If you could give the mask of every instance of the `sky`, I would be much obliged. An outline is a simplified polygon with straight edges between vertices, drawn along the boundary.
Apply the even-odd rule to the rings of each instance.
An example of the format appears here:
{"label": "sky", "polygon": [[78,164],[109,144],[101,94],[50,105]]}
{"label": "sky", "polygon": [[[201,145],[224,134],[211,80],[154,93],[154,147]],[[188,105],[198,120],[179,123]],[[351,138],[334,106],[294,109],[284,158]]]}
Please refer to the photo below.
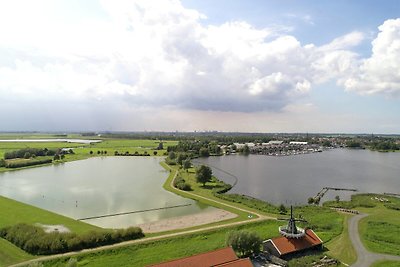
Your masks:
{"label": "sky", "polygon": [[0,0],[0,131],[215,131],[260,132],[355,133],[400,134],[400,6],[397,1],[347,0],[328,1],[294,0],[181,0],[126,0],[85,0]]}

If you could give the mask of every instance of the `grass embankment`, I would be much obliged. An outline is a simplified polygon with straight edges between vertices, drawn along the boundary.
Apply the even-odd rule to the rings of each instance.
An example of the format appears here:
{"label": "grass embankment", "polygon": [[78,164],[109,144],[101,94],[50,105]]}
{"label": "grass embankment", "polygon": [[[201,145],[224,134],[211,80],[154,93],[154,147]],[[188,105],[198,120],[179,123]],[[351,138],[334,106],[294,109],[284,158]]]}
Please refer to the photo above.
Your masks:
{"label": "grass embankment", "polygon": [[389,261],[383,260],[385,261],[378,261],[372,264],[371,267],[400,267],[400,261]]}
{"label": "grass embankment", "polygon": [[[149,242],[108,250],[92,253],[87,253],[72,257],[78,259],[78,266],[146,266],[146,265],[188,256],[225,247],[225,241],[227,234],[231,231],[244,229],[250,231],[255,232],[265,239],[275,235],[279,224],[277,221],[269,220],[270,221],[255,222],[244,225],[218,229],[210,231],[171,238],[163,240]],[[66,258],[45,262],[44,266],[64,266],[69,258]]]}
{"label": "grass embankment", "polygon": [[[69,228],[72,232],[79,233],[84,233],[93,230],[97,230],[102,229],[97,227],[78,221],[38,208],[25,204],[0,196],[0,209],[1,213],[0,220],[0,228],[13,225],[20,223],[34,224],[38,223],[50,225],[55,225],[62,224]],[[31,259],[33,256],[23,251],[12,244],[1,238],[0,239],[0,266],[6,266],[15,263]]]}
{"label": "grass embankment", "polygon": [[[176,166],[170,166],[163,162],[161,165],[165,168],[171,170],[170,174],[163,187],[167,190],[175,193],[184,197],[196,200],[208,205],[223,209],[238,215],[239,216],[226,222],[232,222],[246,220],[251,220],[259,217],[251,212],[260,212],[242,205],[222,200],[214,196],[212,189],[218,188],[220,186],[217,181],[210,182],[206,184],[206,187],[204,187],[195,181],[195,170],[193,167],[186,172],[181,170]],[[192,191],[183,191],[176,188],[172,186],[172,182],[177,172],[183,177],[188,184],[190,184]],[[248,210],[249,212],[244,211],[236,208],[235,207]]]}
{"label": "grass embankment", "polygon": [[329,250],[327,253],[328,255],[340,260],[344,264],[350,265],[356,262],[357,258],[356,252],[353,247],[351,241],[349,237],[348,228],[348,220],[351,215],[345,215],[343,223],[343,229],[341,234],[330,241],[325,246]]}
{"label": "grass embankment", "polygon": [[359,230],[361,239],[365,247],[372,252],[400,255],[400,209],[400,199],[398,198],[384,195],[370,194],[361,194],[352,196],[352,201],[329,202],[324,205],[336,206],[350,208],[355,208],[361,212],[370,215],[360,220]]}

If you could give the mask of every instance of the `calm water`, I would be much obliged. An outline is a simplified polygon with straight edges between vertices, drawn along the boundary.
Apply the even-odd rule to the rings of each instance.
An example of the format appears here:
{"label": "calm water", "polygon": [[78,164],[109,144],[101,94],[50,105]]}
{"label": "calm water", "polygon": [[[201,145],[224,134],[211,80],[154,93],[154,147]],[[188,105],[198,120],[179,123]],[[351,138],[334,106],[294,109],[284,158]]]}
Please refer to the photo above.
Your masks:
{"label": "calm water", "polygon": [[169,173],[159,165],[161,158],[153,157],[105,157],[103,158],[95,158],[62,164],[30,169],[0,173],[0,194],[7,197],[61,214],[75,219],[101,215],[134,211],[180,205],[191,204],[191,206],[98,219],[87,220],[86,222],[97,225],[101,227],[114,228],[124,227],[171,217],[196,213],[214,208],[198,205],[195,201],[178,196],[163,189],[162,186]]}
{"label": "calm water", "polygon": [[[381,193],[385,192],[400,193],[400,153],[383,153],[363,150],[334,149],[320,153],[282,157],[275,157],[260,155],[251,155],[247,156],[235,155],[199,159],[200,161],[233,174],[238,178],[238,182],[231,192],[248,195],[277,204],[303,204],[307,202],[308,197],[313,196],[324,187],[356,188],[361,192],[374,192]],[[329,191],[322,200],[332,200],[337,194],[343,199],[348,199],[351,194],[337,191]],[[235,179],[213,167],[213,173],[220,179],[232,184]]]}

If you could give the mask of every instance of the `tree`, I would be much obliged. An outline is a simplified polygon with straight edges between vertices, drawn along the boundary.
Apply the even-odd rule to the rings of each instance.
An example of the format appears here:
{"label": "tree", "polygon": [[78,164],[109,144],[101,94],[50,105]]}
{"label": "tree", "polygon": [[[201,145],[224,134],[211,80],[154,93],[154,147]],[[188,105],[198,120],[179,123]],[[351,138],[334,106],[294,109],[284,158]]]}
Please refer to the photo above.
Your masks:
{"label": "tree", "polygon": [[282,214],[286,214],[287,212],[287,211],[286,207],[282,204],[281,204],[278,209],[279,213]]}
{"label": "tree", "polygon": [[156,156],[157,155],[157,151],[153,151],[153,155]]}
{"label": "tree", "polygon": [[6,165],[6,161],[4,159],[0,159],[0,167],[5,167]]}
{"label": "tree", "polygon": [[164,143],[160,142],[157,148],[157,150],[162,150],[163,148],[163,144]]}
{"label": "tree", "polygon": [[202,157],[207,157],[209,156],[209,152],[208,148],[204,147],[201,147],[199,151],[199,156]]}
{"label": "tree", "polygon": [[242,152],[244,155],[248,155],[250,152],[249,146],[246,144],[245,144],[242,150]]}
{"label": "tree", "polygon": [[257,234],[243,230],[241,231],[230,232],[226,240],[226,245],[231,246],[232,248],[236,253],[239,257],[246,257],[260,252],[262,241],[261,239]]}
{"label": "tree", "polygon": [[211,181],[212,173],[212,171],[210,167],[203,165],[202,165],[196,169],[196,181],[199,183],[203,183],[203,188],[205,185],[205,183]]}
{"label": "tree", "polygon": [[169,151],[169,156],[168,157],[172,160],[173,160],[177,157],[176,156],[175,152],[171,151],[170,153]]}
{"label": "tree", "polygon": [[336,195],[335,197],[335,201],[338,202],[340,201],[340,199],[339,195]]}
{"label": "tree", "polygon": [[183,169],[188,170],[191,166],[191,162],[189,158],[183,161]]}
{"label": "tree", "polygon": [[88,152],[90,153],[91,156],[93,153],[93,151]]}

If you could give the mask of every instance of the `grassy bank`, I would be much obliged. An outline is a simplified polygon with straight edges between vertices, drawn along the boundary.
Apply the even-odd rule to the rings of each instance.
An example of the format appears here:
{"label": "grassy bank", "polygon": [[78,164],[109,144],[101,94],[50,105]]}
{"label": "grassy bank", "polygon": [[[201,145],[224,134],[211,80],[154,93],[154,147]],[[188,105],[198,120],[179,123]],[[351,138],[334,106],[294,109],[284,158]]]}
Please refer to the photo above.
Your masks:
{"label": "grassy bank", "polygon": [[[226,228],[210,231],[171,238],[164,240],[149,242],[93,253],[82,254],[74,257],[78,259],[79,266],[143,266],[182,257],[190,256],[196,254],[224,247],[227,234],[231,231],[244,229],[257,233],[264,238],[268,238],[272,236],[276,235],[277,227],[279,223],[275,221],[254,222],[245,225]],[[63,258],[61,259],[45,262],[45,266],[64,266],[69,258]]]}
{"label": "grassy bank", "polygon": [[400,210],[397,209],[400,207],[400,199],[398,198],[384,195],[370,194],[361,194],[352,196],[352,201],[328,202],[324,204],[326,205],[353,208],[370,215],[360,221],[359,229],[362,242],[367,249],[373,252],[400,255]]}
{"label": "grassy bank", "polygon": [[[69,228],[72,232],[79,233],[84,233],[93,230],[99,230],[100,228],[53,213],[36,207],[19,202],[0,196],[0,208],[1,212],[0,221],[0,228],[13,225],[20,223],[34,224],[39,223],[49,225],[57,225],[61,224]],[[11,264],[31,259],[33,256],[23,251],[12,244],[1,238],[0,239],[0,266],[7,266]]]}

